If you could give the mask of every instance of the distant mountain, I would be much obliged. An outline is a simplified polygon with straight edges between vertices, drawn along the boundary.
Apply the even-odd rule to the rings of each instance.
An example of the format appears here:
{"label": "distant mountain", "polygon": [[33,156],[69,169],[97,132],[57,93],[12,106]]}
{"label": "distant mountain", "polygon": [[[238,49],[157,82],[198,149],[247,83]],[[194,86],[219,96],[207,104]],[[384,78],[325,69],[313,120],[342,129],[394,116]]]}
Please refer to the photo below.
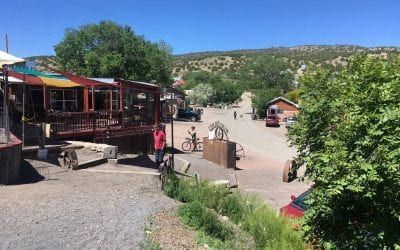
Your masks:
{"label": "distant mountain", "polygon": [[[233,72],[238,71],[246,61],[250,60],[255,56],[265,54],[274,56],[288,61],[292,70],[295,71],[302,67],[302,65],[317,64],[329,68],[338,68],[342,67],[350,56],[357,53],[378,54],[396,53],[400,55],[400,47],[365,47],[350,45],[304,45],[306,46],[284,47],[277,47],[262,49],[248,49],[228,51],[213,51],[183,54],[174,56],[173,75],[178,78],[182,76],[185,72],[203,70],[213,72]],[[25,59],[36,62],[36,69],[40,71],[51,71],[57,68],[55,56],[32,56]]]}
{"label": "distant mountain", "polygon": [[180,77],[185,73],[191,71],[204,70],[212,72],[224,72],[237,71],[246,61],[250,60],[255,56],[265,54],[284,59],[289,62],[292,71],[296,71],[304,65],[314,64],[329,68],[339,68],[343,66],[349,57],[357,53],[378,54],[396,53],[400,54],[400,47],[375,47],[371,48],[351,45],[304,45],[306,46],[284,47],[276,47],[264,49],[235,50],[233,51],[216,51],[192,53],[175,56],[173,73],[175,77]]}
{"label": "distant mountain", "polygon": [[25,58],[27,61],[31,61],[35,63],[36,64],[35,69],[39,71],[44,71],[44,72],[48,71],[50,72],[56,69],[57,69],[57,64],[55,58],[55,56],[33,56]]}

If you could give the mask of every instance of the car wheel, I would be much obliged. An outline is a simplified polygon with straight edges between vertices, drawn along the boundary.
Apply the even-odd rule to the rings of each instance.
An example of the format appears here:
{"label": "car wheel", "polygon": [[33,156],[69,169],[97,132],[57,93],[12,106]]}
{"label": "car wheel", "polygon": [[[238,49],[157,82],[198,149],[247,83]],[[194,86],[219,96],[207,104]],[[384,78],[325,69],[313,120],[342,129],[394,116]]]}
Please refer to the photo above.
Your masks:
{"label": "car wheel", "polygon": [[191,117],[191,121],[193,122],[197,121],[196,117]]}

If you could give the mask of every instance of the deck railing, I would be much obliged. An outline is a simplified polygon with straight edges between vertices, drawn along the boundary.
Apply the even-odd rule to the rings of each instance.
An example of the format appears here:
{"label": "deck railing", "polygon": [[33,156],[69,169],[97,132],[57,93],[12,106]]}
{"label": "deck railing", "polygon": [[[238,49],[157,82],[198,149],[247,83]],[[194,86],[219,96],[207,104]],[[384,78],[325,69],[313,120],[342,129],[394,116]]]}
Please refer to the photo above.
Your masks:
{"label": "deck railing", "polygon": [[93,111],[91,112],[62,112],[47,113],[46,115],[45,122],[51,124],[53,131],[58,132],[75,131],[90,130],[105,129],[113,127],[122,127],[122,112],[116,111]]}

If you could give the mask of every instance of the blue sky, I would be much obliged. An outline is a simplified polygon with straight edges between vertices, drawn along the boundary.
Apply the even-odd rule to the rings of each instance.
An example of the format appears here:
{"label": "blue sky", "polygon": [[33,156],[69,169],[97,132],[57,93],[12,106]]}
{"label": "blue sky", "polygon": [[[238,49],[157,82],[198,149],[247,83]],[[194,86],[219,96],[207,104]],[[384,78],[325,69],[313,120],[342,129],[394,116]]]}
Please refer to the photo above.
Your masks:
{"label": "blue sky", "polygon": [[290,0],[135,0],[69,0],[65,1],[55,0],[13,0],[2,3],[2,15],[0,21],[0,50],[5,50],[5,34],[8,33],[9,53],[21,57],[40,55],[55,55],[54,46],[62,40],[66,28],[76,28],[89,23],[97,23],[102,20],[110,20],[120,24],[131,26],[136,34],[144,36],[148,40],[155,42],[163,40],[173,48],[174,54],[180,54],[192,52],[266,48],[284,46],[328,44],[351,44],[370,47],[379,46],[400,46],[400,0],[304,0],[300,1]]}

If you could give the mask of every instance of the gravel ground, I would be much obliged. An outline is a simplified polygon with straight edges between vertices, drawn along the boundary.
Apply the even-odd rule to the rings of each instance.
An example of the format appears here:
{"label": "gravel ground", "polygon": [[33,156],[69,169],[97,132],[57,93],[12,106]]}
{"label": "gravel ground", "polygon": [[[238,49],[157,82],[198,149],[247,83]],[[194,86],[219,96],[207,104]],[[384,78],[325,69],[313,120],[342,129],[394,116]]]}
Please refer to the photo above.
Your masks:
{"label": "gravel ground", "polygon": [[75,171],[63,172],[60,167],[49,163],[30,161],[31,165],[42,167],[41,171],[47,178],[37,183],[8,186],[0,186],[0,249],[138,249],[144,238],[146,224],[151,215],[160,211],[174,211],[179,204],[163,195],[159,188],[160,183],[157,176],[114,173],[102,173],[82,171]]}

